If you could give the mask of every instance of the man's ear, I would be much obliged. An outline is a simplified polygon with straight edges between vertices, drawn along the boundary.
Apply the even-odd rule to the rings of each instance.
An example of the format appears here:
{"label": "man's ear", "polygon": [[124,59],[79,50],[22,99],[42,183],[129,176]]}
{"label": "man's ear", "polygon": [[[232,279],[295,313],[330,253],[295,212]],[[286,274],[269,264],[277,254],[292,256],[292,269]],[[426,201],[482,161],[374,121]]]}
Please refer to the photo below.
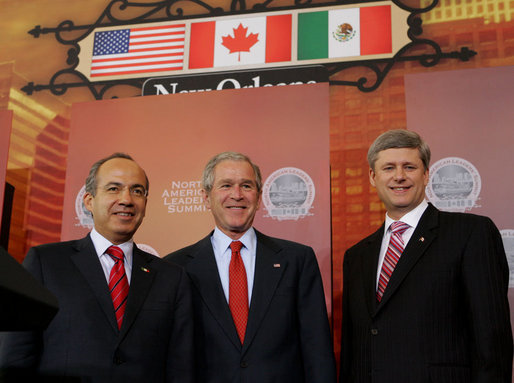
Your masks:
{"label": "man's ear", "polygon": [[202,199],[206,207],[210,210],[211,208],[209,193],[203,189],[201,189],[201,191]]}
{"label": "man's ear", "polygon": [[428,184],[430,177],[429,173],[429,169],[426,169],[424,175],[424,186],[426,187]]}
{"label": "man's ear", "polygon": [[376,175],[373,169],[371,168],[369,168],[369,178],[370,184],[374,187],[376,187],[375,181],[375,177]]}
{"label": "man's ear", "polygon": [[89,212],[92,213],[93,208],[93,204],[94,198],[90,193],[86,192],[83,197],[83,201],[84,205]]}

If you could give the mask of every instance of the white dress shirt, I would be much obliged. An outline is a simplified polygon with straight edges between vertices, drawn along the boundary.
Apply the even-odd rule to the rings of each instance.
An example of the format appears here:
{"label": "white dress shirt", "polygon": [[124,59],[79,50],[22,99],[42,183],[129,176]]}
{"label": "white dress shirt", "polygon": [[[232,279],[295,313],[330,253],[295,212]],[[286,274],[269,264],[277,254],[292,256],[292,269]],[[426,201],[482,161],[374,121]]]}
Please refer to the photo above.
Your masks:
{"label": "white dress shirt", "polygon": [[[229,266],[232,254],[230,244],[233,240],[216,227],[212,236],[211,235],[211,240],[220,278],[225,296],[228,303],[229,297]],[[250,229],[246,231],[242,237],[237,239],[243,243],[240,253],[246,270],[248,287],[248,301],[250,305],[252,293],[254,278],[256,254],[257,242],[256,235],[252,226]]]}
{"label": "white dress shirt", "polygon": [[[406,247],[421,217],[428,206],[427,200],[423,200],[418,206],[403,216],[398,220],[405,223],[409,225],[409,227],[402,235],[403,242],[405,247]],[[378,284],[382,267],[383,262],[389,245],[391,235],[391,231],[390,227],[394,220],[389,217],[386,212],[385,223],[385,229],[380,251],[379,256],[376,280],[376,289],[378,289]]]}
{"label": "white dress shirt", "polygon": [[[108,284],[111,270],[115,263],[111,256],[105,253],[108,248],[113,245],[113,244],[100,234],[93,228],[90,234],[92,240],[103,270]],[[129,241],[116,246],[120,247],[124,253],[124,263],[125,271],[129,285],[131,280],[131,274],[133,254],[133,240]]]}

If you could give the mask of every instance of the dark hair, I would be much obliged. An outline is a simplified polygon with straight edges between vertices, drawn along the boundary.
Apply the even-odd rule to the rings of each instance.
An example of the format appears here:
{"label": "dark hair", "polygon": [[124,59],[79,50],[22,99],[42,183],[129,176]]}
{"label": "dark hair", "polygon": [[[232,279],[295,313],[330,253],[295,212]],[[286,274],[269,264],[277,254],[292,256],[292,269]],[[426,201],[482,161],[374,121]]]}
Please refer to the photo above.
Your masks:
{"label": "dark hair", "polygon": [[[101,159],[94,163],[91,167],[88,175],[85,181],[85,191],[93,196],[97,195],[96,194],[97,188],[97,175],[100,167],[106,162],[112,159],[121,158],[130,160],[135,162],[133,158],[129,155],[125,153],[118,152],[106,157]],[[149,182],[148,178],[145,172],[146,187],[147,193],[149,188]]]}
{"label": "dark hair", "polygon": [[249,163],[252,167],[255,173],[256,185],[258,192],[261,192],[262,188],[262,179],[260,170],[258,166],[251,161],[249,157],[241,153],[226,151],[218,154],[209,160],[203,172],[202,181],[202,187],[208,194],[212,189],[214,181],[214,170],[217,164],[223,161],[241,161]]}
{"label": "dark hair", "polygon": [[370,147],[368,151],[367,159],[370,167],[374,170],[375,163],[378,157],[379,152],[389,149],[396,148],[413,148],[418,149],[420,158],[422,160],[425,170],[429,169],[431,153],[428,144],[422,139],[418,133],[411,131],[400,129],[395,130],[391,130],[381,134],[376,139]]}

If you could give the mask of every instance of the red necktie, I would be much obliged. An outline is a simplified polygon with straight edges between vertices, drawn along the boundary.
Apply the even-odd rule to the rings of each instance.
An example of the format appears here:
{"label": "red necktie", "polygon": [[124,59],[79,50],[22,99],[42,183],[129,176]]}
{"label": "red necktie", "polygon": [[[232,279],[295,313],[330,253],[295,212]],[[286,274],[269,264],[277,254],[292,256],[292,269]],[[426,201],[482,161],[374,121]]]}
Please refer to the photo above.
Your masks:
{"label": "red necktie", "polygon": [[384,293],[386,287],[404,249],[404,243],[402,235],[410,226],[402,221],[394,221],[390,227],[392,232],[389,244],[383,263],[379,279],[378,288],[376,293],[377,301],[380,302]]}
{"label": "red necktie", "polygon": [[109,280],[109,288],[114,308],[118,326],[119,329],[121,326],[125,310],[129,287],[128,280],[126,275],[123,261],[124,259],[124,254],[121,248],[114,246],[110,246],[105,252],[113,259],[115,263],[111,270]]}
{"label": "red necktie", "polygon": [[241,343],[243,343],[245,334],[248,316],[248,293],[247,278],[244,264],[240,252],[243,245],[240,241],[233,241],[230,245],[232,251],[232,255],[229,267],[229,305],[232,315]]}

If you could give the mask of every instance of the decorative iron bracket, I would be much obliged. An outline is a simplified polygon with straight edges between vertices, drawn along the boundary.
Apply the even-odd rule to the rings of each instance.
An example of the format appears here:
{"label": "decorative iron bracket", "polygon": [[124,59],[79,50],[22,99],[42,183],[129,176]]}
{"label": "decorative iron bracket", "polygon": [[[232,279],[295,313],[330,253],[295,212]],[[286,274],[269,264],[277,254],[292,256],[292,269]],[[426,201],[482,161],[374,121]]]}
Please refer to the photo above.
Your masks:
{"label": "decorative iron bracket", "polygon": [[[140,95],[143,84],[147,77],[129,79],[92,82],[76,69],[79,62],[80,41],[90,34],[96,27],[119,26],[131,24],[177,20],[188,18],[213,17],[281,10],[313,7],[312,0],[294,0],[293,6],[269,7],[273,0],[269,0],[253,5],[249,11],[245,0],[232,0],[229,12],[200,0],[163,0],[150,3],[140,3],[127,0],[112,0],[93,24],[83,25],[76,25],[70,20],[63,21],[57,27],[51,28],[37,26],[28,32],[36,38],[53,33],[58,42],[69,47],[66,61],[67,67],[58,71],[52,76],[47,84],[35,84],[31,81],[21,89],[28,95],[44,90],[48,90],[55,95],[59,96],[74,88],[88,88],[95,99],[114,98],[118,97],[115,91],[128,90],[128,96]],[[394,4],[410,13],[407,22],[409,28],[407,34],[411,41],[396,53],[392,58],[375,60],[346,62],[325,64],[330,77],[349,68],[362,67],[369,69],[373,79],[362,77],[352,81],[329,80],[330,85],[338,85],[353,86],[364,92],[371,92],[380,86],[396,62],[415,61],[426,67],[436,66],[442,59],[457,59],[461,61],[467,61],[477,53],[464,46],[460,51],[443,52],[440,46],[432,40],[420,38],[422,31],[422,22],[419,15],[431,11],[439,2],[435,0],[425,8],[413,8],[401,3],[401,0],[392,0]],[[354,1],[337,1],[315,5],[315,7],[333,5],[350,4]],[[410,55],[409,52],[424,47],[433,52],[420,55]],[[186,16],[186,7],[194,12],[190,16]]]}

